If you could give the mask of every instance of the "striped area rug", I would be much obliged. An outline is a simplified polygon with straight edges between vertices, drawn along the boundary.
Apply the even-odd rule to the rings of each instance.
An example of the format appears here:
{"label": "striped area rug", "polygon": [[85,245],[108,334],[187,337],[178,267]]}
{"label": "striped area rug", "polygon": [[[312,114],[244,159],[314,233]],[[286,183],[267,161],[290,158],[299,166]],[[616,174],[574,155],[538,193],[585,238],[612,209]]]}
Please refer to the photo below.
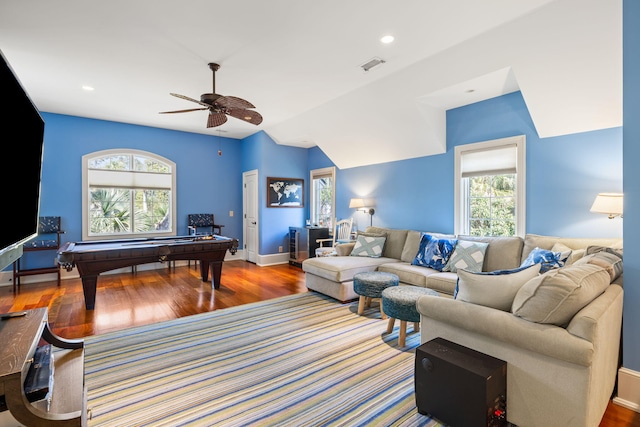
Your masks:
{"label": "striped area rug", "polygon": [[357,302],[343,304],[314,292],[308,292],[85,338],[85,380],[88,391],[89,426],[300,426],[438,426],[438,422],[416,412],[414,392],[414,366],[415,348],[420,345],[419,333],[408,333],[406,348],[397,347],[398,321],[392,334],[386,334],[387,321],[381,319],[376,306],[367,310],[364,316],[356,315]]}

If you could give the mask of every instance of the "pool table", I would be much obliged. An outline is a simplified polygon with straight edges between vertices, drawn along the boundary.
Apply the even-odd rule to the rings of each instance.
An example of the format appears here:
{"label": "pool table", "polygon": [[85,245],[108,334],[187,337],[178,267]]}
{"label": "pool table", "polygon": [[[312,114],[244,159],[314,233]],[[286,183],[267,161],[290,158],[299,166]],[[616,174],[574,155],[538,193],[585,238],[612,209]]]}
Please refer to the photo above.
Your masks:
{"label": "pool table", "polygon": [[198,260],[200,265],[200,272],[203,281],[208,281],[210,266],[212,270],[212,285],[214,289],[219,289],[222,266],[227,249],[233,254],[237,253],[238,239],[215,235],[203,236],[176,236],[168,237],[68,242],[62,245],[57,251],[57,263],[69,272],[76,266],[81,277],[86,309],[93,310],[95,306],[97,280],[100,273],[115,269],[148,263],[181,260]]}

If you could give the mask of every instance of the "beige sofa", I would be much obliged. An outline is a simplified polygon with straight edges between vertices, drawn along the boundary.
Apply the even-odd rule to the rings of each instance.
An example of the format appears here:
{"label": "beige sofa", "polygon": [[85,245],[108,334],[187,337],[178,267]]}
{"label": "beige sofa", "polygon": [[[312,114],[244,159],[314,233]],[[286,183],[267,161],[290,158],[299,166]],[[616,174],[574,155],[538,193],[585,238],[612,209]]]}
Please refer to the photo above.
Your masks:
{"label": "beige sofa", "polygon": [[[372,227],[367,227],[365,233],[386,235],[386,240],[382,257],[374,258],[349,256],[354,243],[338,245],[337,250],[339,256],[306,259],[302,264],[307,288],[327,295],[343,302],[359,298],[353,289],[353,275],[365,271],[382,271],[398,274],[401,284],[425,287],[438,291],[442,297],[453,297],[458,277],[456,273],[439,271],[410,264],[418,252],[422,231]],[[524,237],[488,237],[458,236],[459,239],[480,241],[489,243],[484,259],[483,271],[491,271],[516,268],[536,246],[545,249],[551,249],[556,242],[561,242],[571,248],[581,248],[591,244],[604,246],[621,245],[621,239],[572,239],[541,236],[530,234]],[[445,233],[428,233],[438,237],[455,237]]]}
{"label": "beige sofa", "polygon": [[[440,297],[421,296],[416,304],[421,316],[421,343],[441,337],[500,359],[507,362],[507,420],[520,427],[537,426],[598,426],[614,390],[619,362],[623,299],[622,276],[606,287],[603,292],[575,314],[567,324],[562,326],[526,320],[509,312],[452,298],[458,278],[457,273],[443,272],[411,265],[419,246],[420,232],[409,230],[394,230],[371,227],[366,232],[387,234],[387,243],[381,258],[349,257],[351,247],[346,246],[339,252],[342,256],[305,260],[302,264],[308,288],[328,295],[343,302],[359,297],[353,291],[353,275],[360,271],[388,271],[399,275],[401,284],[428,287],[439,291]],[[489,242],[482,271],[490,271],[517,268],[534,248],[551,249],[559,242],[577,254],[591,245],[622,248],[622,239],[564,238],[529,234],[524,237],[486,238],[457,236],[463,239]]]}

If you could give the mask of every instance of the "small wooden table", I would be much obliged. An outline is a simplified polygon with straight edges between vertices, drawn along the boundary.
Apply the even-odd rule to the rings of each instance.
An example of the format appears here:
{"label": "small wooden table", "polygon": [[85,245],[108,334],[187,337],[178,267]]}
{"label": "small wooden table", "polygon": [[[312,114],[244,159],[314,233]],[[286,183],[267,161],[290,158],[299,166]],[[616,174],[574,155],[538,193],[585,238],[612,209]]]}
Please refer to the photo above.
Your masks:
{"label": "small wooden table", "polygon": [[[58,337],[49,329],[47,308],[36,309],[0,315],[0,340],[3,344],[0,348],[0,395],[4,395],[7,407],[18,422],[31,427],[85,426],[87,417],[86,404],[86,390],[84,384],[84,340],[69,340]],[[59,349],[54,352],[54,376],[52,397],[50,403],[45,400],[32,403],[28,401],[24,388],[24,379],[32,362],[36,348],[41,338]]]}

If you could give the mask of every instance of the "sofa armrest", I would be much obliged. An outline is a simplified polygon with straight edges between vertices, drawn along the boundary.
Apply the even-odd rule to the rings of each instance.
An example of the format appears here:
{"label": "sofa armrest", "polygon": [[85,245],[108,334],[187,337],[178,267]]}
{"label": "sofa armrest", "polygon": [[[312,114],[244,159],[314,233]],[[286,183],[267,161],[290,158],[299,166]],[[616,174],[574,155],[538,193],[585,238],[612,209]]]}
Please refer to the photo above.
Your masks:
{"label": "sofa armrest", "polygon": [[486,336],[530,351],[540,353],[558,359],[585,366],[590,366],[593,357],[594,347],[592,343],[570,333],[564,328],[552,325],[534,323],[517,317],[510,313],[499,310],[462,301],[427,295],[419,297],[416,308],[421,315],[421,329],[429,329],[429,319],[443,322],[464,330],[472,334]]}

